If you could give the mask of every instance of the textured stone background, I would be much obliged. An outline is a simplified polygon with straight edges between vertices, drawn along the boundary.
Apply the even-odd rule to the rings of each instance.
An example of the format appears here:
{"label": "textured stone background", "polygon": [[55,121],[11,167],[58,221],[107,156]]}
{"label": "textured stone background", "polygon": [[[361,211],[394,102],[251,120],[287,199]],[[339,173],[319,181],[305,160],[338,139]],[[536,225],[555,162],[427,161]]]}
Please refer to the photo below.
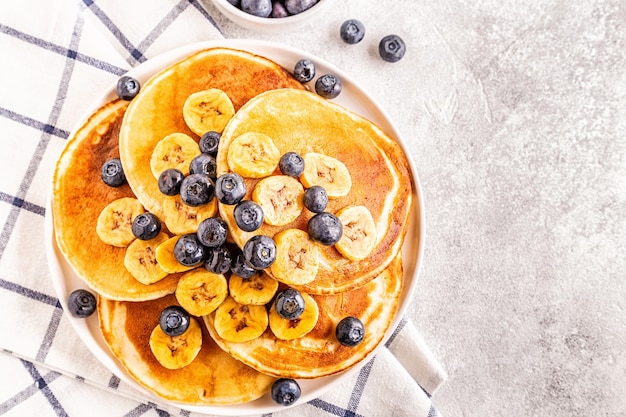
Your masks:
{"label": "textured stone background", "polygon": [[[433,396],[437,408],[447,416],[626,416],[626,119],[626,4],[623,0],[571,1],[496,1],[474,0],[408,1],[339,0],[311,26],[291,34],[267,35],[250,32],[218,18],[226,37],[266,39],[298,47],[325,58],[351,74],[386,109],[408,141],[421,179],[426,209],[427,242],[420,282],[409,314],[450,375],[447,383]],[[382,62],[377,55],[378,39],[391,32],[402,36],[408,44],[407,56],[395,65]],[[359,18],[367,27],[367,37],[358,45],[343,44],[338,35],[339,25],[348,18]]]}

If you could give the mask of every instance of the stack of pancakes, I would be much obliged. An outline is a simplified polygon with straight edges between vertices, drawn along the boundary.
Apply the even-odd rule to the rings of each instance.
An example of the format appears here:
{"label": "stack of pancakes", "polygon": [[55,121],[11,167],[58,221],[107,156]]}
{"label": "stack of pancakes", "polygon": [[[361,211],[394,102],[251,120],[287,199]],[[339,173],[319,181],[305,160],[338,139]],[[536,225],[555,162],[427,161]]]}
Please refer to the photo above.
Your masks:
{"label": "stack of pancakes", "polygon": [[[369,121],[308,91],[285,70],[270,60],[246,52],[224,48],[211,48],[194,54],[160,71],[143,85],[139,94],[130,102],[113,100],[97,110],[70,138],[55,170],[52,212],[58,247],[79,276],[99,295],[98,309],[101,331],[113,354],[137,382],[167,400],[196,405],[232,404],[250,401],[266,394],[275,378],[316,378],[344,371],[357,363],[380,344],[396,313],[403,282],[401,250],[411,207],[412,184],[407,161],[399,145]],[[110,246],[101,241],[95,231],[98,217],[103,208],[113,200],[123,197],[137,198],[144,208],[162,218],[168,206],[150,169],[150,157],[158,141],[172,133],[184,133],[198,141],[198,135],[190,131],[182,117],[182,107],[189,94],[213,88],[225,91],[237,111],[224,130],[217,159],[218,175],[229,172],[228,147],[237,136],[251,131],[269,134],[282,154],[291,151],[300,153],[317,152],[332,156],[345,164],[352,178],[352,187],[347,195],[330,200],[327,211],[333,212],[350,205],[366,206],[375,222],[376,240],[370,255],[361,260],[347,260],[332,246],[320,246],[320,266],[314,280],[295,288],[312,296],[318,305],[319,315],[314,328],[304,336],[293,340],[278,340],[269,328],[259,337],[247,342],[227,342],[215,330],[213,313],[198,319],[203,325],[203,348],[191,364],[176,370],[165,369],[154,357],[149,346],[150,331],[158,324],[160,311],[170,305],[178,304],[174,294],[181,273],[173,273],[153,284],[141,284],[124,267],[125,248]],[[255,232],[244,232],[237,228],[230,206],[219,204],[219,214],[229,226],[229,240],[241,247],[254,234],[274,235],[287,227],[305,230],[312,213],[306,210],[288,226],[264,225]],[[355,348],[341,345],[335,337],[335,325],[346,316],[358,317],[365,324],[366,336]],[[111,157],[121,157],[128,184],[115,188],[105,185],[100,178],[100,166]],[[246,179],[248,198],[258,179]],[[173,235],[164,224],[164,232]]]}

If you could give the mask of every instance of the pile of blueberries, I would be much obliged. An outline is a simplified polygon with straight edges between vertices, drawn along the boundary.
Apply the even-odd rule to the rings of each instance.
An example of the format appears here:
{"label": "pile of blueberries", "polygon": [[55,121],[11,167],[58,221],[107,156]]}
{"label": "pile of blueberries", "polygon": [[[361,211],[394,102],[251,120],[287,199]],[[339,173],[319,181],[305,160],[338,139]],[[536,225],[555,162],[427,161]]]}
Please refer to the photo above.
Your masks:
{"label": "pile of blueberries", "polygon": [[229,3],[249,14],[260,17],[281,18],[302,13],[317,4],[318,0],[228,0]]}

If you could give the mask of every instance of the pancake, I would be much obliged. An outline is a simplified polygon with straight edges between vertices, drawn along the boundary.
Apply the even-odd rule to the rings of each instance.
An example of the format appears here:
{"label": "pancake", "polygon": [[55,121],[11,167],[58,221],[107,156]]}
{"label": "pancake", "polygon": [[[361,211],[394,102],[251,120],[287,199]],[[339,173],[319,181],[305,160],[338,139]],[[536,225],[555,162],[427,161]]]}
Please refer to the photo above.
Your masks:
{"label": "pancake", "polygon": [[120,155],[130,185],[137,197],[146,208],[165,221],[169,228],[177,233],[182,234],[164,215],[166,211],[172,211],[172,207],[184,207],[185,211],[182,215],[194,217],[197,226],[204,218],[213,216],[216,212],[182,205],[180,196],[165,197],[159,190],[157,182],[150,168],[151,157],[157,143],[167,135],[183,133],[198,141],[199,137],[189,129],[183,117],[183,107],[190,94],[209,89],[218,89],[224,91],[232,103],[235,111],[253,97],[265,91],[280,88],[290,88],[303,89],[303,85],[297,81],[284,69],[272,61],[247,52],[224,48],[213,48],[198,52],[162,70],[146,82],[131,103],[126,113],[120,135]]}
{"label": "pancake", "polygon": [[275,378],[260,373],[238,361],[218,347],[202,325],[202,347],[196,358],[188,365],[180,369],[173,370],[167,369],[160,365],[153,355],[149,345],[150,334],[158,323],[160,313],[165,307],[176,304],[176,298],[172,295],[156,300],[141,302],[125,302],[113,301],[100,298],[98,309],[101,331],[113,354],[137,382],[160,397],[168,400],[186,404],[201,405],[220,405],[241,403],[257,399],[268,391]]}
{"label": "pancake", "polygon": [[[218,175],[232,171],[229,161],[229,148],[235,139],[251,131],[270,136],[280,155],[293,151],[304,157],[308,153],[317,153],[336,158],[347,167],[352,183],[348,195],[330,199],[326,211],[336,213],[343,208],[351,206],[366,206],[375,221],[376,242],[367,258],[360,260],[350,260],[340,254],[334,246],[319,246],[319,267],[314,280],[303,284],[289,283],[301,291],[316,294],[330,294],[350,290],[365,284],[383,271],[399,251],[402,245],[411,204],[411,179],[408,163],[400,146],[373,123],[358,115],[311,92],[285,89],[270,91],[257,96],[241,108],[230,121],[223,132],[217,157]],[[285,228],[298,228],[306,231],[308,221],[314,214],[306,209],[291,223],[281,226],[273,226],[265,223],[254,232],[245,232],[237,226],[233,214],[234,206],[219,204],[220,215],[228,223],[233,240],[241,247],[254,235],[260,234],[272,237]],[[247,199],[251,199],[254,188],[260,179],[246,177]],[[279,168],[275,168],[274,175],[280,174]]]}
{"label": "pancake", "polygon": [[103,208],[112,201],[124,197],[135,197],[128,184],[117,187],[108,187],[99,176],[102,164],[110,158],[119,157],[118,146],[119,130],[128,102],[120,100],[114,100],[97,109],[88,119],[69,139],[57,163],[53,181],[52,215],[56,240],[60,250],[77,274],[81,278],[93,289],[105,297],[120,300],[144,300],[158,298],[174,292],[180,274],[173,274],[154,284],[146,285],[139,282],[125,269],[124,262],[126,248],[112,246],[103,242],[96,233],[97,220]]}
{"label": "pancake", "polygon": [[[402,286],[402,259],[398,255],[388,267],[376,278],[358,289],[333,295],[313,296],[318,305],[319,311],[318,321],[312,331],[303,337],[288,341],[277,339],[269,328],[259,337],[248,342],[230,343],[219,337],[213,324],[215,312],[203,318],[209,332],[219,346],[244,363],[263,373],[278,377],[295,378],[316,378],[341,372],[356,364],[364,358],[380,344],[396,313]],[[355,316],[363,322],[365,329],[365,337],[361,343],[353,347],[342,346],[335,337],[335,328],[338,322],[346,316]]]}

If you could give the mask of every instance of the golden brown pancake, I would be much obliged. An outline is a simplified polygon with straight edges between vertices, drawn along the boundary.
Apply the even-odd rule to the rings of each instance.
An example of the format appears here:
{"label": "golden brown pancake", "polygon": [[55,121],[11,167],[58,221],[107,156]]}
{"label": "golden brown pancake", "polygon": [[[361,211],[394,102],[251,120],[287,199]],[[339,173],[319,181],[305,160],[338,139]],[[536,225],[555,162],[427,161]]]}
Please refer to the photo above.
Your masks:
{"label": "golden brown pancake", "polygon": [[[411,204],[412,185],[408,163],[400,146],[373,123],[354,113],[311,92],[289,89],[265,92],[251,100],[234,115],[223,133],[217,158],[218,176],[230,170],[227,156],[230,143],[245,132],[257,132],[270,136],[281,154],[292,151],[304,156],[307,152],[314,152],[333,157],[344,163],[348,169],[352,180],[350,191],[345,197],[331,198],[326,211],[335,213],[342,208],[354,205],[363,205],[368,208],[376,224],[377,238],[375,247],[364,260],[351,261],[342,256],[333,246],[320,246],[320,264],[316,279],[308,284],[293,286],[300,290],[314,294],[330,294],[349,290],[363,285],[383,271],[399,251],[402,245]],[[315,214],[305,209],[295,221],[285,226],[271,226],[265,223],[255,232],[245,232],[238,228],[234,219],[233,206],[219,204],[220,215],[227,221],[234,240],[241,248],[252,235],[260,234],[271,236],[286,228],[297,228],[307,231],[307,221]],[[258,179],[246,178],[247,192],[246,199],[250,199]],[[278,167],[273,174],[280,174]]]}
{"label": "golden brown pancake", "polygon": [[[321,296],[314,296],[319,308],[319,318],[313,330],[301,338],[288,341],[276,339],[269,327],[261,337],[248,342],[232,343],[220,338],[213,325],[214,313],[203,318],[210,334],[221,347],[235,357],[258,371],[278,377],[301,378],[315,378],[340,372],[356,364],[380,344],[396,313],[403,283],[401,257],[397,256],[385,271],[373,280],[358,289],[333,295]],[[338,322],[346,316],[358,317],[365,325],[365,337],[361,343],[354,347],[342,346],[335,337],[335,328]]]}
{"label": "golden brown pancake", "polygon": [[187,404],[200,405],[218,405],[243,403],[258,398],[268,391],[275,378],[260,373],[238,361],[217,346],[202,324],[203,336],[202,348],[195,359],[188,365],[180,369],[172,370],[164,368],[155,358],[149,346],[150,334],[158,323],[160,313],[166,306],[177,305],[176,298],[172,295],[160,299],[143,302],[126,302],[112,301],[100,298],[98,309],[101,331],[112,352],[136,381],[152,392],[165,399]]}
{"label": "golden brown pancake", "polygon": [[124,265],[125,248],[108,245],[101,240],[96,233],[97,220],[103,208],[112,201],[122,197],[134,197],[133,192],[127,184],[116,188],[108,186],[101,180],[100,173],[102,164],[110,158],[119,157],[118,146],[119,130],[128,102],[120,100],[114,100],[104,105],[93,113],[89,119],[70,138],[59,159],[54,174],[52,212],[56,241],[62,253],[81,279],[100,294],[108,298],[122,300],[144,300],[157,298],[174,292],[180,274],[171,275],[154,284],[145,285],[136,280],[126,269]]}
{"label": "golden brown pancake", "polygon": [[298,82],[284,69],[272,61],[243,51],[223,48],[213,48],[198,52],[162,70],[144,84],[140,92],[132,101],[126,113],[120,136],[120,149],[121,159],[126,171],[128,182],[138,198],[147,209],[163,220],[164,202],[169,199],[182,204],[179,196],[166,198],[159,190],[157,182],[150,168],[150,159],[157,142],[171,133],[185,133],[198,141],[199,137],[190,130],[184,120],[182,111],[185,100],[193,93],[212,88],[220,89],[227,94],[236,110],[253,97],[265,91],[280,88],[304,89],[303,85]]}

